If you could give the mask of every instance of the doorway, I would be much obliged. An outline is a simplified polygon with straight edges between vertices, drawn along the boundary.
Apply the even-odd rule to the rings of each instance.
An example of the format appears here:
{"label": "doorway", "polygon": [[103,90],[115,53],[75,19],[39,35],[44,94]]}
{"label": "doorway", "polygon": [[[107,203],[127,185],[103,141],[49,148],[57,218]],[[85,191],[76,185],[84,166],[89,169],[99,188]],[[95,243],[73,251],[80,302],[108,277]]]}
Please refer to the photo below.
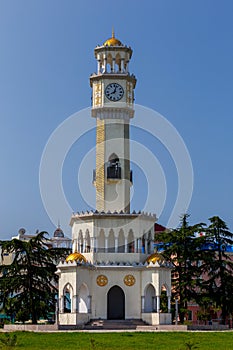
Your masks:
{"label": "doorway", "polygon": [[107,318],[110,320],[121,320],[125,319],[125,295],[122,289],[118,286],[114,286],[108,291],[107,298]]}

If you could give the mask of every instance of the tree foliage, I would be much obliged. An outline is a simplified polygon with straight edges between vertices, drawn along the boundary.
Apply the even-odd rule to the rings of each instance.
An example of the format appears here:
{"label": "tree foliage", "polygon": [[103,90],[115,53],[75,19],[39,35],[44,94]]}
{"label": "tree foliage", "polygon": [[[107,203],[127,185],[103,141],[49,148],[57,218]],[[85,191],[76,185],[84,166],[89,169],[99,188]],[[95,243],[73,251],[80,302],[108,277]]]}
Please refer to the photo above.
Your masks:
{"label": "tree foliage", "polygon": [[[216,216],[210,218],[210,225],[205,229],[206,225],[202,223],[190,226],[188,223],[188,214],[182,215],[180,227],[174,230],[163,232],[155,238],[163,243],[163,254],[165,258],[173,263],[174,267],[172,274],[173,298],[179,299],[179,310],[180,320],[183,324],[188,306],[188,302],[194,301],[200,305],[200,317],[204,317],[207,321],[215,309],[221,309],[223,323],[225,323],[226,317],[232,314],[233,310],[233,296],[232,292],[233,280],[233,262],[226,252],[226,247],[233,244],[233,234],[229,231],[225,222]],[[205,235],[199,235],[201,231]]]}
{"label": "tree foliage", "polygon": [[0,245],[4,253],[14,254],[12,264],[0,266],[0,301],[6,314],[13,316],[20,321],[24,321],[31,319],[33,324],[37,323],[38,319],[41,317],[47,318],[48,312],[54,312],[55,308],[58,277],[55,273],[56,269],[56,264],[61,257],[66,256],[68,250],[57,248],[48,249],[46,244],[49,240],[45,237],[47,232],[40,232],[39,234],[28,241],[14,239],[10,241],[1,241]]}
{"label": "tree foliage", "polygon": [[198,291],[197,287],[199,284],[201,273],[199,262],[202,258],[203,253],[201,249],[200,249],[203,243],[203,237],[196,237],[196,234],[203,230],[203,224],[198,224],[190,226],[188,222],[188,215],[186,214],[181,217],[181,225],[176,229],[162,233],[156,238],[163,242],[163,255],[165,258],[173,263],[174,267],[172,274],[173,298],[179,299],[179,313],[181,322],[183,322],[186,314],[188,301],[198,298]]}
{"label": "tree foliage", "polygon": [[217,216],[209,218],[210,224],[206,230],[206,242],[214,251],[214,256],[208,265],[206,277],[202,284],[203,297],[207,295],[214,305],[222,310],[222,320],[225,325],[227,316],[231,315],[233,312],[233,297],[232,293],[233,281],[233,262],[229,255],[226,252],[227,246],[233,246],[233,234],[229,231],[225,222]]}

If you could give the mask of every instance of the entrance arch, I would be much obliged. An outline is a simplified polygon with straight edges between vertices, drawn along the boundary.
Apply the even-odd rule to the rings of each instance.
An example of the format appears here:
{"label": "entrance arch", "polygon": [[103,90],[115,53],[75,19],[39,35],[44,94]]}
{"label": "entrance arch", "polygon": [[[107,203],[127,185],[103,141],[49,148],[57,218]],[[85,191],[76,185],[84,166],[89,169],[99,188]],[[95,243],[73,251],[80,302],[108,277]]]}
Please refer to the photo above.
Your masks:
{"label": "entrance arch", "polygon": [[110,319],[115,320],[119,319],[120,320],[125,319],[125,295],[123,289],[118,286],[114,286],[108,291],[107,298],[107,318]]}

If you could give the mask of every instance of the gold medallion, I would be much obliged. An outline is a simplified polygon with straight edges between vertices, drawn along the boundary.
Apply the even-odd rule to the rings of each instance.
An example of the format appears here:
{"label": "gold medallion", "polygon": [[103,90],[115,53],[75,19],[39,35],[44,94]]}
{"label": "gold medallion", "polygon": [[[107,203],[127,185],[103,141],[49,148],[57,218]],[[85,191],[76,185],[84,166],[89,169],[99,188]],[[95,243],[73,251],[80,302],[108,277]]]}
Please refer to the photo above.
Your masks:
{"label": "gold medallion", "polygon": [[97,285],[102,287],[103,286],[107,285],[108,281],[107,277],[104,275],[99,275],[98,277],[97,275],[96,281]]}
{"label": "gold medallion", "polygon": [[134,276],[132,275],[127,275],[124,277],[124,281],[125,285],[129,286],[133,286],[135,284],[136,280]]}

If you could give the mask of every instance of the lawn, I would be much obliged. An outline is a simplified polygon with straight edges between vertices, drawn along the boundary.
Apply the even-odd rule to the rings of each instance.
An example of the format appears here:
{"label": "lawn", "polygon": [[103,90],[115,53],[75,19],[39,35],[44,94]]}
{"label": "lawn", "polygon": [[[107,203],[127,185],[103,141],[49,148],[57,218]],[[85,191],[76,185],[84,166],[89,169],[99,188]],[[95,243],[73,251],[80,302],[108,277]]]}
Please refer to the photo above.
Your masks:
{"label": "lawn", "polygon": [[[115,349],[126,350],[131,349],[152,350],[184,350],[188,349],[213,350],[233,350],[233,332],[164,332],[142,333],[84,333],[75,332],[55,333],[43,333],[17,332],[17,343],[16,347],[5,347],[5,349],[13,349],[54,350],[69,350],[73,349],[90,350],[110,350]],[[4,333],[0,334],[0,339],[5,337]]]}

